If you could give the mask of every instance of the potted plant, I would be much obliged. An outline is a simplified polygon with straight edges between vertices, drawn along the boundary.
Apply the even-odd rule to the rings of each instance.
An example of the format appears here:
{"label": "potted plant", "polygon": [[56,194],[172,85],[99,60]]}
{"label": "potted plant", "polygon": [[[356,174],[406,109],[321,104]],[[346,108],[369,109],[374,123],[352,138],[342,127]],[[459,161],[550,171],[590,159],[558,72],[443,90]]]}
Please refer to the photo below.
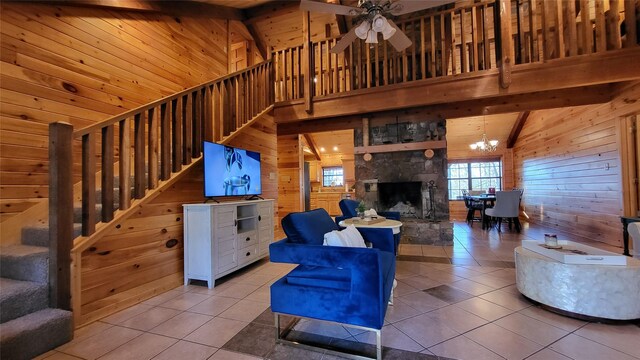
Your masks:
{"label": "potted plant", "polygon": [[364,218],[364,213],[366,209],[365,204],[362,200],[358,205],[357,210],[358,215],[360,218]]}

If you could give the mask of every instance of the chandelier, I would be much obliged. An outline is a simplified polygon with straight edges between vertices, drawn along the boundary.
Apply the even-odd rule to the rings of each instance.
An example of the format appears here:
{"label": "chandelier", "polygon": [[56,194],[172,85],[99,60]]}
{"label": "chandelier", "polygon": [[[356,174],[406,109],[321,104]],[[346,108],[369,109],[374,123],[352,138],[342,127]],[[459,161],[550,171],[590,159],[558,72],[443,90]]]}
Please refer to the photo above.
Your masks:
{"label": "chandelier", "polygon": [[480,141],[473,143],[469,145],[471,149],[484,152],[492,152],[497,150],[498,140],[488,140],[486,134],[486,120],[483,116],[483,125],[484,129],[482,137]]}
{"label": "chandelier", "polygon": [[395,34],[396,30],[388,21],[386,18],[379,14],[376,14],[371,21],[365,20],[356,28],[355,33],[358,38],[365,40],[366,43],[378,43],[377,38],[378,33],[383,33],[383,39],[387,40]]}

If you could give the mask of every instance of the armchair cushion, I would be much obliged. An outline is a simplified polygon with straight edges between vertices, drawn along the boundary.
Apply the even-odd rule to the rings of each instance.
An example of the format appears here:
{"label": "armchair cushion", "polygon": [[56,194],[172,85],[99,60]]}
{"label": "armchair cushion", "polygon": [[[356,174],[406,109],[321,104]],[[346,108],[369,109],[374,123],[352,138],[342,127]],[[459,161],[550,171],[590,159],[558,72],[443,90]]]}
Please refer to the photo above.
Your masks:
{"label": "armchair cushion", "polygon": [[324,234],[336,230],[340,229],[323,208],[304,212],[291,213],[284,217],[281,222],[283,230],[287,236],[290,242],[297,243],[315,245],[322,245],[324,241]]}
{"label": "armchair cushion", "polygon": [[337,230],[332,231],[324,235],[324,245],[333,246],[356,247],[366,247],[364,239],[358,231],[355,226],[349,225],[344,229],[339,231]]}

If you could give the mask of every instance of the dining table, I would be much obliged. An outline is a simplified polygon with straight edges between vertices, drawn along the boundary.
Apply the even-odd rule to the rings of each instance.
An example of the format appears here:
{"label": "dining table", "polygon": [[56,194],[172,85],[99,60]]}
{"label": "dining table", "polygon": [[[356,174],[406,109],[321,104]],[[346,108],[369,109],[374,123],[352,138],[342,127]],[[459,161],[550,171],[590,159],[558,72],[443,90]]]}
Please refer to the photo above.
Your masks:
{"label": "dining table", "polygon": [[485,213],[485,210],[494,206],[496,198],[494,194],[481,194],[479,195],[469,195],[468,198],[473,201],[481,202],[482,204],[481,214],[482,218],[482,229],[486,229],[490,227],[489,220]]}

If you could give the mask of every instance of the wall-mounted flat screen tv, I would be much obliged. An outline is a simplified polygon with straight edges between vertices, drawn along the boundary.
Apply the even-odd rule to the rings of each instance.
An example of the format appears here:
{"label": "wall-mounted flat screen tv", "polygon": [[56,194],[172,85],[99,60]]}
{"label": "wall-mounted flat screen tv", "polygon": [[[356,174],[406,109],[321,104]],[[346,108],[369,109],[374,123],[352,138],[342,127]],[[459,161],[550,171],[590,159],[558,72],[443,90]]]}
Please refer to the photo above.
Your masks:
{"label": "wall-mounted flat screen tv", "polygon": [[205,197],[257,195],[261,195],[261,166],[260,153],[238,148],[204,141],[204,193]]}

